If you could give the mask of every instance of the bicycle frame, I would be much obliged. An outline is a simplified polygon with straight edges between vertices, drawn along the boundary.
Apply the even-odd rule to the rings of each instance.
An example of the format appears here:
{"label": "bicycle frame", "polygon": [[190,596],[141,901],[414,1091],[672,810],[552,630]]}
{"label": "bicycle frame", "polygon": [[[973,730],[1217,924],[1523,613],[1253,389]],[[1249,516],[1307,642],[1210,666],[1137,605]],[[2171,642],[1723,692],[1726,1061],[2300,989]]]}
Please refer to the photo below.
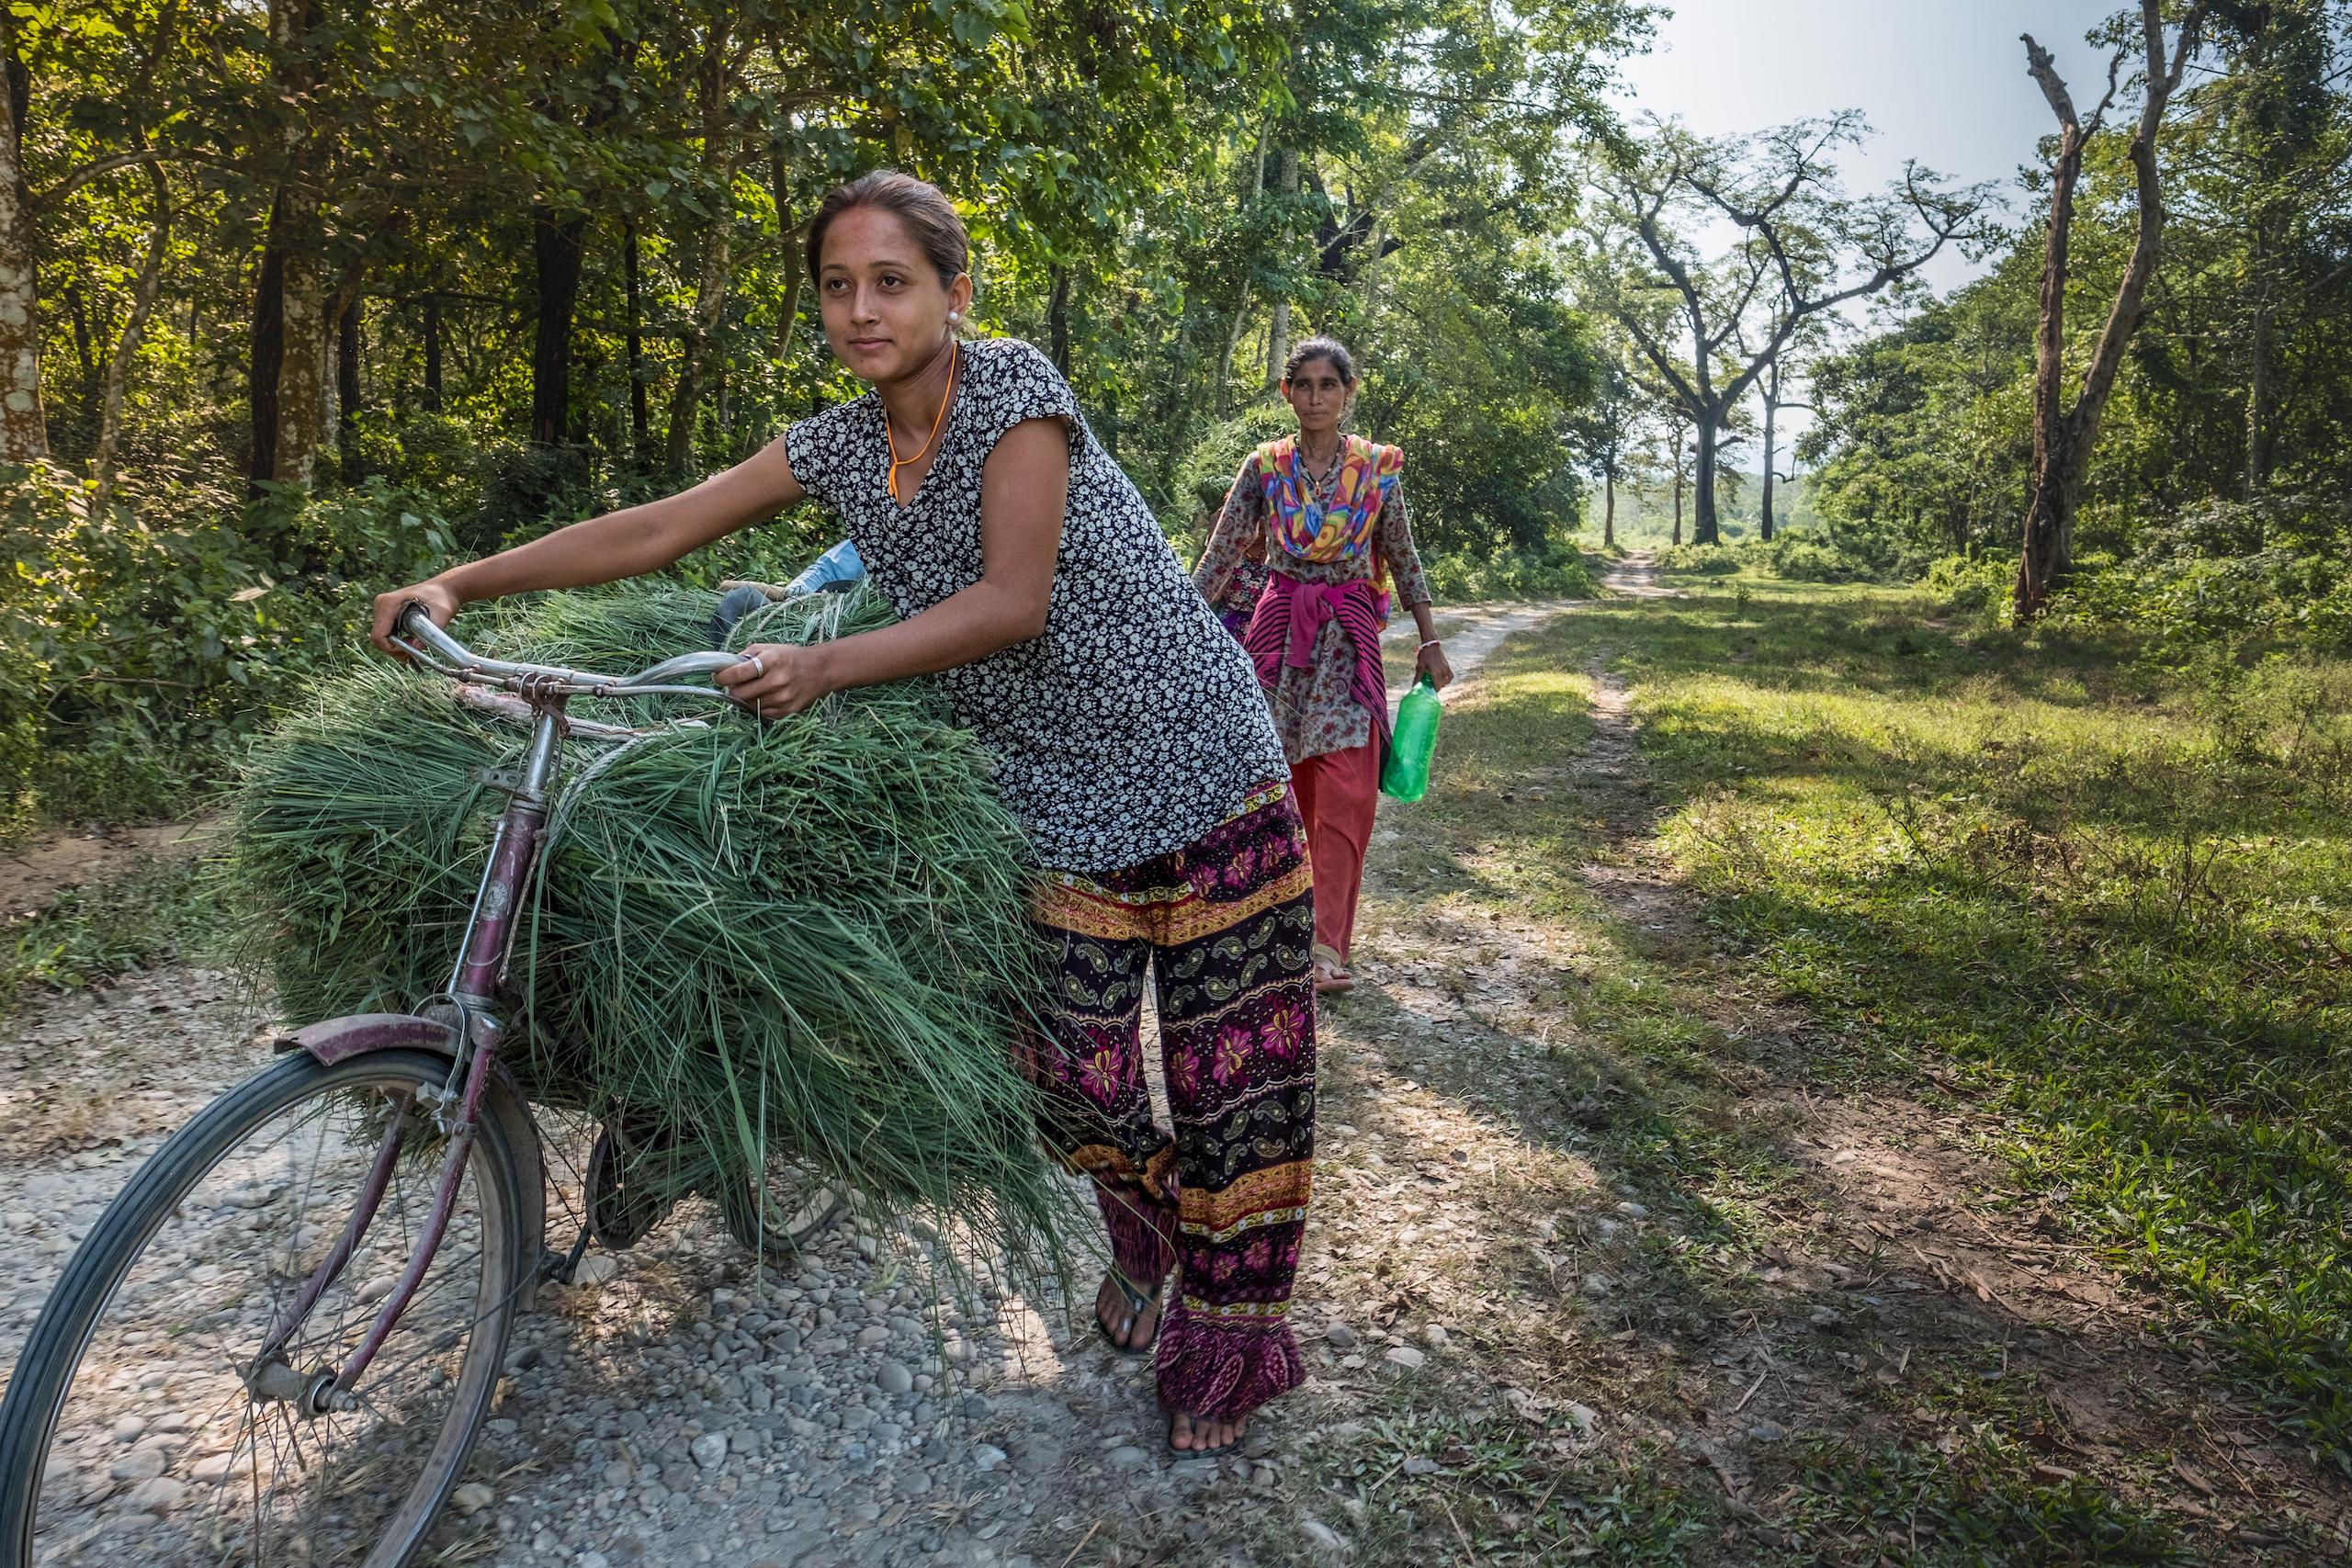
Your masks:
{"label": "bicycle frame", "polygon": [[[400,617],[400,640],[416,662],[456,679],[514,693],[520,702],[461,685],[460,699],[530,718],[532,733],[519,774],[490,774],[484,781],[511,797],[499,818],[458,954],[445,989],[410,1013],[362,1015],[311,1026],[280,1042],[281,1049],[302,1048],[330,1063],[374,1051],[420,1047],[450,1057],[450,1075],[439,1091],[402,1108],[387,1127],[345,1229],[301,1286],[248,1367],[245,1382],[254,1395],[301,1402],[314,1414],[354,1407],[356,1386],[423,1283],[453,1215],[466,1162],[484,1113],[505,1122],[514,1148],[537,1151],[536,1130],[519,1094],[496,1061],[504,1024],[500,1004],[518,919],[546,844],[550,798],[566,735],[575,731],[609,737],[649,733],[570,720],[566,709],[572,696],[686,695],[725,699],[723,691],[673,683],[681,676],[709,673],[741,660],[720,651],[685,654],[622,679],[555,667],[493,660],[471,653],[413,605]],[[430,1210],[406,1266],[349,1358],[340,1366],[301,1374],[283,1359],[286,1346],[356,1254],[390,1187],[398,1159],[422,1112],[447,1141]],[[524,1247],[542,1245],[543,1221],[525,1227]],[[537,1169],[526,1172],[526,1190],[544,1201]]]}

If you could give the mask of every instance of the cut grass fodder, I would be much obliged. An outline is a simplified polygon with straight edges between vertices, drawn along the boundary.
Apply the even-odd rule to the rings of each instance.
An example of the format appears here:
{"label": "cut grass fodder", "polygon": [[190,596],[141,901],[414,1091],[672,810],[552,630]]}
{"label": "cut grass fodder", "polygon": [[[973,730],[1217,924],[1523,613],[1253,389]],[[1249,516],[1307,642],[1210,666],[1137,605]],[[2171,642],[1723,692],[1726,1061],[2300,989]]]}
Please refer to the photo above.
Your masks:
{"label": "cut grass fodder", "polygon": [[[1051,1265],[1066,1191],[1033,1140],[1035,1097],[1008,1048],[1021,998],[1035,993],[1038,955],[1026,921],[1024,840],[992,787],[989,761],[927,683],[910,682],[842,694],[780,723],[698,705],[696,719],[622,742],[573,739],[556,786],[547,852],[514,935],[511,984],[521,1013],[504,1056],[531,1099],[625,1123],[663,1163],[635,1173],[671,1190],[738,1189],[779,1156],[807,1160],[882,1219],[924,1213],[967,1228],[976,1256],[1025,1271]],[[457,705],[444,679],[374,662],[325,682],[256,748],[234,800],[227,888],[291,1020],[412,1007],[445,985],[503,799],[484,785],[484,773],[517,764],[523,728]],[[711,595],[642,589],[549,598],[498,620],[487,639],[503,654],[619,671],[707,643]],[[785,601],[746,617],[731,642],[815,640],[888,623],[887,605],[865,591]],[[582,705],[584,717],[650,719],[653,702]]]}

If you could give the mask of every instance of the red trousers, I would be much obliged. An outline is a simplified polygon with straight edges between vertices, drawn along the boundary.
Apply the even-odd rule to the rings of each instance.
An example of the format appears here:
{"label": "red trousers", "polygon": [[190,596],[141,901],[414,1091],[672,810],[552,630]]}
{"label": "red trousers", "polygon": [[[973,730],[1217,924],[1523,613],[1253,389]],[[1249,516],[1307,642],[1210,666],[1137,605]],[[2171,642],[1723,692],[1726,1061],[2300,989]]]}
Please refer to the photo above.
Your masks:
{"label": "red trousers", "polygon": [[1314,879],[1315,937],[1317,947],[1329,949],[1343,965],[1347,962],[1360,889],[1378,796],[1377,743],[1369,739],[1361,746],[1308,758],[1291,767],[1293,788],[1306,827]]}

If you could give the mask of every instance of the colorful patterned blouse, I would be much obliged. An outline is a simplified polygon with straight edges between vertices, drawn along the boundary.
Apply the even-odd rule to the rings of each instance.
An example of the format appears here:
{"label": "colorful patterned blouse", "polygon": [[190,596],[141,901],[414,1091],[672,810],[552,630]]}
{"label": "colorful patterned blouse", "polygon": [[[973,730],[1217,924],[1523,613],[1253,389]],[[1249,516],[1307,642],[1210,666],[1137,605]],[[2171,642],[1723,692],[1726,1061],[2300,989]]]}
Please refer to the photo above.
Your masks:
{"label": "colorful patterned blouse", "polygon": [[[1371,580],[1384,569],[1398,603],[1407,609],[1432,602],[1414,541],[1401,479],[1391,472],[1366,475],[1359,465],[1337,461],[1283,527],[1268,498],[1270,446],[1251,452],[1232,484],[1193,577],[1203,594],[1222,615],[1248,615],[1272,570],[1315,585]],[[1269,699],[1286,755],[1291,762],[1365,744],[1373,739],[1371,717],[1352,694],[1356,660],[1344,628],[1336,620],[1322,626],[1307,669],[1284,668]],[[1300,519],[1325,520],[1345,510],[1352,498],[1340,494],[1350,479],[1359,485],[1375,478],[1386,491],[1375,522],[1374,549],[1350,551],[1325,528],[1305,529]],[[1336,555],[1321,561],[1304,552]],[[1290,476],[1272,475],[1278,486]]]}

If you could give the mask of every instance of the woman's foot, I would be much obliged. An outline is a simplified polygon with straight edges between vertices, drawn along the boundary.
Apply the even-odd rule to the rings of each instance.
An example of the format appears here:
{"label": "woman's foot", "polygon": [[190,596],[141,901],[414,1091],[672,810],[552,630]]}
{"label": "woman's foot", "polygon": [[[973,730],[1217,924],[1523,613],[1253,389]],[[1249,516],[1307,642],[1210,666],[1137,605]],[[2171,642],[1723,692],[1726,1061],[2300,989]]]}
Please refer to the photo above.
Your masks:
{"label": "woman's foot", "polygon": [[1355,981],[1343,964],[1328,950],[1318,950],[1314,962],[1314,988],[1317,995],[1344,992],[1352,989]]}
{"label": "woman's foot", "polygon": [[1235,1450],[1247,1432],[1248,1416],[1224,1421],[1179,1412],[1171,1416],[1167,1445],[1176,1453],[1189,1457],[1214,1457]]}
{"label": "woman's foot", "polygon": [[1161,1319],[1160,1297],[1139,1291],[1116,1269],[1106,1273],[1098,1292],[1096,1316],[1098,1330],[1111,1346],[1124,1354],[1139,1355],[1152,1348]]}

